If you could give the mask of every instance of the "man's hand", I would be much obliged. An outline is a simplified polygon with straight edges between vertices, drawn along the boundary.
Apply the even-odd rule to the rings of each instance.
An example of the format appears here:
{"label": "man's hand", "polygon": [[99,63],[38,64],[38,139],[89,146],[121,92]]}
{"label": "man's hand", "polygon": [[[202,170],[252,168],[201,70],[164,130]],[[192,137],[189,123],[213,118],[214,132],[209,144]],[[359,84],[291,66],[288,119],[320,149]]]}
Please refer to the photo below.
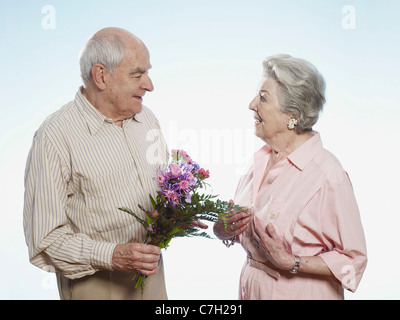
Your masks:
{"label": "man's hand", "polygon": [[181,226],[181,228],[186,229],[190,227],[197,227],[202,229],[206,229],[209,227],[206,224],[198,220],[194,221],[192,221],[190,225],[187,225]]}
{"label": "man's hand", "polygon": [[158,269],[158,262],[160,258],[161,250],[156,246],[137,243],[128,243],[126,244],[118,244],[115,248],[113,253],[112,262],[112,266],[113,270],[117,271],[128,272],[137,272],[147,276],[152,275],[156,273]]}

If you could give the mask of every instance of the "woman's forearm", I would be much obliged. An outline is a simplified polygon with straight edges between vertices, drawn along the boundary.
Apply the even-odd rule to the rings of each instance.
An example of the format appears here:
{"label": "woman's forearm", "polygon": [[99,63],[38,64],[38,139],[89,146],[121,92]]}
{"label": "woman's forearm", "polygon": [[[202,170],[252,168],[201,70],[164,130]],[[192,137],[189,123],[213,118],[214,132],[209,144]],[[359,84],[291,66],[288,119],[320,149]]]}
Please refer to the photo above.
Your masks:
{"label": "woman's forearm", "polygon": [[300,258],[301,260],[299,270],[300,273],[305,273],[318,275],[327,276],[333,276],[333,275],[329,268],[322,258],[318,256],[301,256]]}

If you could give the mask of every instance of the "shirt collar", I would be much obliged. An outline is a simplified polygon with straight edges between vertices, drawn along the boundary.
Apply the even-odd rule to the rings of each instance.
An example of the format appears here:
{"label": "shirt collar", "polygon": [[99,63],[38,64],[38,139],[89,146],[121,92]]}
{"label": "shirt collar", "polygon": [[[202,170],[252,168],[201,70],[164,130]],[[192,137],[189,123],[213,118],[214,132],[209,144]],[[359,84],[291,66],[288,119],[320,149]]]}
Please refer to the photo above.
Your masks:
{"label": "shirt collar", "polygon": [[311,133],[313,136],[290,154],[287,156],[288,160],[300,170],[302,171],[305,167],[315,156],[322,148],[322,142],[319,133],[315,131]]}
{"label": "shirt collar", "polygon": [[107,118],[103,115],[86,99],[82,93],[82,86],[78,91],[75,98],[75,102],[78,107],[82,113],[86,121],[88,128],[89,132],[93,135],[97,133],[102,126],[103,126],[105,122],[112,122],[112,120]]}
{"label": "shirt collar", "polygon": [[[313,135],[310,139],[305,142],[290,154],[287,156],[287,160],[290,162],[301,171],[302,171],[305,167],[314,157],[322,148],[322,143],[319,132],[314,131],[310,133]],[[272,150],[266,143],[259,152],[262,154],[267,154],[272,152]]]}
{"label": "shirt collar", "polygon": [[[105,123],[110,124],[114,124],[113,120],[105,116],[101,113],[86,99],[82,93],[82,86],[78,91],[75,98],[75,102],[78,107],[81,111],[86,121],[88,128],[89,132],[93,135],[95,135]],[[124,121],[124,127],[128,125],[133,118],[131,118]],[[136,115],[136,119],[137,117],[139,115]]]}

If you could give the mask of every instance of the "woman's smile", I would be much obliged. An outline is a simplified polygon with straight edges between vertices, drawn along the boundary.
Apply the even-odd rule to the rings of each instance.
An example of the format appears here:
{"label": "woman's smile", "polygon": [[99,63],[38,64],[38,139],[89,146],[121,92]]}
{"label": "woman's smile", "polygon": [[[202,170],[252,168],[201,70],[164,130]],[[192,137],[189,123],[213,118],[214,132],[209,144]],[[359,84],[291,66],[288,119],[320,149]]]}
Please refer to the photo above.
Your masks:
{"label": "woman's smile", "polygon": [[259,125],[263,122],[261,118],[257,115],[255,113],[254,117],[255,121],[255,125]]}

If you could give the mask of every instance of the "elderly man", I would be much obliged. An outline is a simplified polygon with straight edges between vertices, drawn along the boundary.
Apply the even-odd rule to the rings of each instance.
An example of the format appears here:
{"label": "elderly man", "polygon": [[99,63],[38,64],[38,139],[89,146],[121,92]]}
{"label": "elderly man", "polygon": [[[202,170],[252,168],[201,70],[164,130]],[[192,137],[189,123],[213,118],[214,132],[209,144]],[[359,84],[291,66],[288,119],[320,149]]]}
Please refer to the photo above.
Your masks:
{"label": "elderly man", "polygon": [[[116,209],[121,206],[135,208],[140,204],[150,210],[149,194],[156,195],[156,185],[153,178],[159,165],[165,164],[168,160],[168,150],[160,129],[159,122],[151,111],[141,104],[145,93],[154,89],[148,72],[151,67],[148,50],[141,40],[125,30],[114,28],[105,28],[94,34],[83,49],[80,60],[81,74],[84,84],[78,91],[73,101],[67,104],[48,118],[35,133],[32,146],[27,161],[25,179],[24,228],[31,263],[40,268],[51,266],[55,268],[61,299],[167,299],[161,253],[159,247],[143,244],[144,231],[131,215]],[[132,279],[135,272],[148,276],[144,290],[134,288],[135,284]]]}

